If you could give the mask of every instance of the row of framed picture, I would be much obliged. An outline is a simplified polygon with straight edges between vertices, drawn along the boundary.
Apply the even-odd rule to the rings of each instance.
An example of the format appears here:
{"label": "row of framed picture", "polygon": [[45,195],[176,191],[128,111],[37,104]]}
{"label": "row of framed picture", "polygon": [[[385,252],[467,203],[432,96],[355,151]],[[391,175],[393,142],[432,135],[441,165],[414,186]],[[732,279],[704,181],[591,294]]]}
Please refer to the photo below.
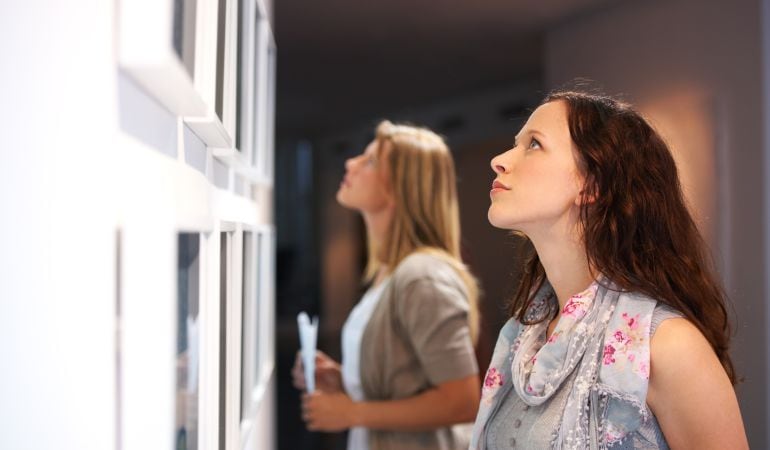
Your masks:
{"label": "row of framed picture", "polygon": [[259,221],[261,204],[213,185],[206,176],[181,161],[171,159],[128,135],[121,135],[117,154],[122,172],[116,176],[118,213],[117,266],[117,428],[121,450],[141,450],[149,448],[240,450],[259,440],[257,434],[274,372],[275,230],[272,224]]}
{"label": "row of framed picture", "polygon": [[[255,429],[254,419],[265,395],[274,364],[273,336],[274,326],[273,290],[275,237],[272,228],[244,228],[236,224],[224,223],[218,233],[180,232],[176,238],[175,297],[172,326],[153,328],[151,317],[141,330],[149,336],[165,335],[173,346],[173,365],[168,358],[159,364],[152,364],[153,349],[168,347],[169,342],[150,343],[138,338],[132,318],[118,317],[121,328],[118,352],[120,399],[122,422],[120,428],[126,438],[124,448],[140,448],[152,442],[156,445],[173,435],[172,449],[241,449]],[[153,433],[138,435],[139,430],[147,431],[148,421],[156,422],[167,423],[173,418],[173,429],[159,430],[152,440]],[[150,399],[156,394],[173,394],[173,411],[162,411],[164,402]],[[138,399],[162,408],[137,414],[132,404]],[[144,346],[142,361],[131,351]],[[128,306],[125,302],[119,300],[118,314]],[[119,248],[126,247],[127,242],[119,242]],[[166,413],[152,417],[156,411]]]}
{"label": "row of framed picture", "polygon": [[[271,274],[274,239],[270,230],[242,230],[233,224],[224,224],[219,235],[219,287],[217,348],[217,400],[216,404],[217,416],[217,449],[240,448],[252,431],[252,419],[265,393],[265,386],[272,367],[265,366],[274,359],[271,335],[272,303],[262,300],[271,297],[272,282],[267,281]],[[182,233],[178,235],[177,273],[176,402],[174,449],[198,449],[200,406],[198,399],[202,388],[199,375],[201,356],[200,310],[201,260],[201,247],[207,239],[218,239],[215,235],[204,236],[198,233]]]}
{"label": "row of framed picture", "polygon": [[273,179],[272,149],[274,144],[274,127],[276,60],[276,47],[264,0],[132,0],[119,3],[119,57],[121,68],[172,113],[183,118],[188,127],[213,151],[214,156],[225,160],[245,178],[257,183]]}

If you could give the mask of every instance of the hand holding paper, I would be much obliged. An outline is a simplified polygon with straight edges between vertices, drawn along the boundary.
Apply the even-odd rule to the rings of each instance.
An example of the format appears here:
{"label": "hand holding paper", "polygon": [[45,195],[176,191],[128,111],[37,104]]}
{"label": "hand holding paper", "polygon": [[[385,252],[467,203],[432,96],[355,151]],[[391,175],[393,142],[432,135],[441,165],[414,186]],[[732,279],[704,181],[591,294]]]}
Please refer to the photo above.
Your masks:
{"label": "hand holding paper", "polygon": [[313,393],[315,389],[315,362],[318,322],[318,318],[314,317],[312,323],[309,317],[305,312],[300,312],[297,317],[301,349],[302,361],[304,370],[306,387],[308,393]]}

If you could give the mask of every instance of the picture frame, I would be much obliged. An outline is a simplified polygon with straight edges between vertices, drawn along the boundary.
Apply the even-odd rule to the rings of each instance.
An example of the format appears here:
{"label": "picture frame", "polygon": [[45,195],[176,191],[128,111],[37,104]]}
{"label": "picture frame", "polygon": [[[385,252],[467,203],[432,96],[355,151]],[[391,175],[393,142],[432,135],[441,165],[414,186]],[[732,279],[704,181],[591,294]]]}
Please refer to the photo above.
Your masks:
{"label": "picture frame", "polygon": [[[254,74],[257,99],[261,99],[255,107],[255,138],[252,142],[252,148],[250,161],[253,168],[255,181],[264,184],[269,184],[272,180],[272,174],[274,134],[274,119],[276,64],[277,63],[275,42],[270,24],[263,6],[258,6],[257,11],[257,22],[256,37],[257,53],[256,69]],[[263,5],[260,1],[256,5]]]}
{"label": "picture frame", "polygon": [[258,52],[259,46],[257,41],[259,33],[259,26],[262,15],[261,10],[256,0],[237,0],[239,3],[237,16],[236,73],[235,104],[235,117],[236,125],[234,146],[213,148],[212,152],[215,157],[226,162],[242,176],[253,183],[256,179],[257,175],[251,164],[255,150],[254,142],[260,134],[257,121],[257,107],[263,96],[258,90],[257,82],[260,60]]}
{"label": "picture frame", "polygon": [[[275,364],[275,349],[271,344],[272,338],[275,334],[275,305],[271,300],[275,295],[275,268],[276,235],[274,225],[259,225],[261,240],[260,255],[260,275],[261,285],[258,290],[261,298],[260,307],[260,325],[259,335],[261,339],[260,353],[261,357],[259,378],[255,382],[255,391],[263,394],[267,386]],[[263,400],[258,397],[258,401]]]}
{"label": "picture frame", "polygon": [[[116,154],[119,164],[126,169],[118,178],[117,202],[119,206],[120,251],[118,296],[120,303],[119,397],[121,401],[118,427],[120,447],[126,450],[164,447],[171,448],[207,448],[206,442],[216,438],[216,431],[211,429],[210,411],[215,411],[210,390],[203,389],[217,379],[209,368],[216,355],[210,344],[213,327],[218,326],[217,308],[211,308],[210,281],[212,256],[210,237],[215,228],[208,182],[203,174],[161,154],[154,149],[128,135],[120,135]],[[138,185],[129,179],[141,169],[144,175],[142,183]],[[196,202],[181,201],[183,194],[191,194]],[[197,306],[197,314],[192,313],[191,305]],[[197,246],[197,251],[186,251]]]}
{"label": "picture frame", "polygon": [[201,94],[206,107],[204,113],[193,115],[185,115],[184,120],[193,132],[210,147],[234,150],[237,128],[236,96],[238,61],[238,34],[239,0],[197,0],[198,11],[196,24],[197,28],[194,76],[195,89]]}
{"label": "picture frame", "polygon": [[218,426],[218,448],[223,449],[239,448],[240,443],[239,435],[242,376],[241,356],[243,300],[242,278],[243,274],[242,229],[240,224],[229,222],[222,222],[220,226],[219,297],[220,312],[219,331],[219,363]]}
{"label": "picture frame", "polygon": [[182,232],[178,234],[177,245],[176,358],[176,367],[175,386],[176,390],[175,413],[174,448],[181,450],[197,450],[200,446],[199,437],[200,409],[201,329],[201,294],[200,287],[203,276],[203,270],[201,254],[201,233]]}
{"label": "picture frame", "polygon": [[244,229],[243,241],[244,245],[244,271],[243,346],[241,396],[240,442],[245,443],[250,441],[256,431],[257,417],[269,391],[270,378],[275,364],[275,352],[271,345],[272,336],[275,332],[274,319],[274,306],[270,300],[275,288],[274,278],[275,274],[274,257],[270,252],[275,248],[275,234],[272,226],[261,225]]}
{"label": "picture frame", "polygon": [[195,68],[199,52],[199,29],[198,24],[201,20],[198,7],[198,0],[133,0],[119,3],[118,45],[119,65],[131,78],[172,113],[182,116],[199,116],[206,112],[205,100],[195,83]]}
{"label": "picture frame", "polygon": [[243,303],[242,326],[242,364],[241,403],[240,414],[242,426],[244,421],[248,419],[251,408],[251,401],[258,376],[261,372],[261,342],[259,334],[260,326],[260,310],[259,306],[260,296],[259,288],[261,284],[260,276],[261,264],[260,257],[261,236],[254,228],[245,228],[243,234]]}

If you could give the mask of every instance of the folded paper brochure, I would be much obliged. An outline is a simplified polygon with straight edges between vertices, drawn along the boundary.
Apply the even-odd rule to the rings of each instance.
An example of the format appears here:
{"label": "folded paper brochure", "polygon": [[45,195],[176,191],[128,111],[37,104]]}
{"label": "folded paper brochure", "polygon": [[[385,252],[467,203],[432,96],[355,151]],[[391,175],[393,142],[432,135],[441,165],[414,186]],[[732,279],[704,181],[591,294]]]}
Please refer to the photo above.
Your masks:
{"label": "folded paper brochure", "polygon": [[307,390],[308,394],[314,392],[315,384],[315,359],[317,338],[318,320],[317,316],[313,318],[312,323],[309,317],[304,311],[298,314],[297,318],[301,348],[301,353]]}

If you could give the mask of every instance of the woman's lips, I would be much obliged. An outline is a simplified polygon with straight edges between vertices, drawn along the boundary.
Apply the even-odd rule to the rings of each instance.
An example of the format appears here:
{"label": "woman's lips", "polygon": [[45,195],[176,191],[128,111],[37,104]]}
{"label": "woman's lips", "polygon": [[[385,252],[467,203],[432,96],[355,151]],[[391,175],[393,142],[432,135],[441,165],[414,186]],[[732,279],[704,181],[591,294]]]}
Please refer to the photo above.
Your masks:
{"label": "woman's lips", "polygon": [[491,188],[490,195],[500,192],[510,190],[510,188],[500,182],[496,180],[494,180]]}

